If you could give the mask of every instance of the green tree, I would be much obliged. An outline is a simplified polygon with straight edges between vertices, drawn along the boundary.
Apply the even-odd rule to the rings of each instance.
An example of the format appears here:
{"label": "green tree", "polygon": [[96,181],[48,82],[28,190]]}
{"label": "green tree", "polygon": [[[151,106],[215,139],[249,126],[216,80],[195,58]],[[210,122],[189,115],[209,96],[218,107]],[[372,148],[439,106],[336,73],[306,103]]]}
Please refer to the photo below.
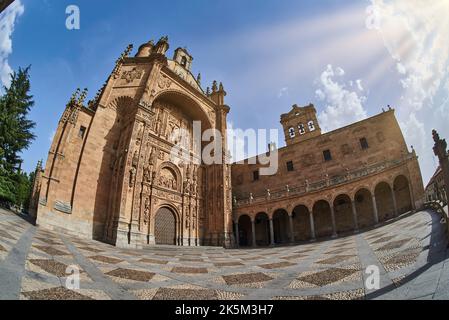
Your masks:
{"label": "green tree", "polygon": [[20,153],[28,148],[35,137],[32,131],[36,124],[28,118],[29,112],[34,104],[33,97],[29,94],[30,88],[30,84],[29,73],[30,67],[11,73],[11,83],[9,87],[4,87],[4,94],[0,98],[0,201],[20,205],[24,204],[23,199],[24,189],[29,184],[28,177],[19,171],[22,160],[20,157]]}

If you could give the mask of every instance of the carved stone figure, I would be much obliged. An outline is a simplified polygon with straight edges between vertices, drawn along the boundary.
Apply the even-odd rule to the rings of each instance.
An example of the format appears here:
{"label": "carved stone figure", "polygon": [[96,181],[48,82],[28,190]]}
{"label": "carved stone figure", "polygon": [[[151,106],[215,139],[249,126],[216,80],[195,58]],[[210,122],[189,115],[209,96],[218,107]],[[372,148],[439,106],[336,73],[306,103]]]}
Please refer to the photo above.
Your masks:
{"label": "carved stone figure", "polygon": [[137,170],[134,166],[132,167],[131,167],[130,171],[129,182],[129,186],[130,188],[134,185],[136,176],[136,172]]}
{"label": "carved stone figure", "polygon": [[145,225],[148,224],[150,211],[150,199],[148,196],[145,201],[144,208],[144,221]]}

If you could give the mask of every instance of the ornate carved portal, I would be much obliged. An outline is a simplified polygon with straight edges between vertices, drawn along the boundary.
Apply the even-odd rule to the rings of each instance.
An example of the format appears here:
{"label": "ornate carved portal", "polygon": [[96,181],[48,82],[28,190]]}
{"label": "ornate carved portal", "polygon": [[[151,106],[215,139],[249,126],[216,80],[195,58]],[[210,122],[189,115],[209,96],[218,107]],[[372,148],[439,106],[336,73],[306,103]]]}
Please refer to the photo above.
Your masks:
{"label": "ornate carved portal", "polygon": [[[200,184],[202,167],[188,162],[182,157],[186,154],[172,155],[171,151],[174,145],[180,141],[173,134],[174,130],[183,129],[186,136],[193,137],[193,120],[174,104],[156,100],[150,109],[139,109],[136,113],[130,140],[125,152],[127,156],[126,167],[122,169],[124,174],[123,185],[121,189],[120,203],[121,213],[119,219],[129,221],[131,234],[141,234],[139,241],[151,244],[166,244],[199,245],[199,230],[201,211],[202,188]],[[194,152],[194,147],[191,142],[185,151],[192,157],[197,157]],[[156,209],[169,207],[177,211],[178,215],[169,215],[166,209]],[[115,163],[114,173],[118,171]],[[172,216],[178,219],[172,220]],[[194,139],[190,138],[189,143]]]}

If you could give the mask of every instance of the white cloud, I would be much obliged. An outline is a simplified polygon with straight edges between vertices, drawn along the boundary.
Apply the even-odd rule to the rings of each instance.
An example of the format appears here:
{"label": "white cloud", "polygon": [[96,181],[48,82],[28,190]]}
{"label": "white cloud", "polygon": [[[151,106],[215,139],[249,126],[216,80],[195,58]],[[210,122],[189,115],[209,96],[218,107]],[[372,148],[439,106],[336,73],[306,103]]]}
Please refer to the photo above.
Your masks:
{"label": "white cloud", "polygon": [[12,34],[14,30],[14,26],[18,17],[24,13],[24,7],[19,0],[12,3],[5,11],[0,14],[0,80],[4,85],[8,86],[10,82],[9,75],[12,71],[7,59],[12,52]]}
{"label": "white cloud", "polygon": [[282,97],[290,95],[289,94],[289,89],[288,87],[284,87],[280,89],[278,94],[278,98],[282,98]]}
{"label": "white cloud", "polygon": [[234,125],[232,121],[227,123],[227,134],[228,150],[231,155],[231,162],[235,162],[245,160],[248,156],[248,155],[245,149],[245,140],[240,130],[234,128]]}
{"label": "white cloud", "polygon": [[[400,77],[400,84],[404,90],[398,108],[398,118],[408,143],[413,144],[420,158],[425,182],[432,175],[434,168],[433,154],[431,150],[431,130],[436,127],[444,137],[449,135],[449,129],[446,124],[448,119],[446,106],[449,96],[449,91],[446,85],[449,80],[448,72],[449,62],[449,21],[446,16],[449,11],[449,0],[434,0],[430,2],[426,0],[371,0],[374,9],[378,18],[378,31],[381,36],[388,51],[396,63],[396,69]],[[440,115],[435,114],[440,111]],[[442,112],[445,108],[446,112]]]}
{"label": "white cloud", "polygon": [[426,137],[424,124],[416,118],[416,114],[412,113],[405,122],[401,122],[399,123],[402,129],[403,133],[409,140],[414,142],[413,147],[420,150],[424,149],[426,145]]}
{"label": "white cloud", "polygon": [[[322,74],[318,82],[319,87],[316,91],[316,95],[318,99],[325,102],[325,109],[318,116],[321,126],[324,131],[329,131],[349,124],[363,119],[367,117],[367,113],[363,106],[366,99],[366,96],[360,96],[357,92],[349,90],[344,83],[340,82],[336,77],[342,77],[345,73],[342,68],[336,68],[334,69],[332,65],[328,65],[326,69]],[[356,83],[361,86],[359,79]]]}
{"label": "white cloud", "polygon": [[52,143],[55,135],[56,134],[56,130],[54,130],[50,133],[49,138],[50,143]]}

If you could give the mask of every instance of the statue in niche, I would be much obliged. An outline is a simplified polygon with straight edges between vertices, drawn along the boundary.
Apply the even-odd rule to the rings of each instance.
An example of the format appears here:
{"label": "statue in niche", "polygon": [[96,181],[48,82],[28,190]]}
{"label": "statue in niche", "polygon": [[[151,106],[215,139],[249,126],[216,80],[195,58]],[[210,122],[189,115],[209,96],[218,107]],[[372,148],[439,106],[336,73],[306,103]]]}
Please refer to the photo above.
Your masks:
{"label": "statue in niche", "polygon": [[147,183],[151,183],[152,177],[152,173],[149,167],[145,167],[144,169],[143,176],[143,181]]}
{"label": "statue in niche", "polygon": [[139,157],[138,155],[138,151],[136,150],[133,155],[130,171],[129,186],[130,188],[134,185],[136,178],[137,169]]}
{"label": "statue in niche", "polygon": [[132,161],[132,165],[133,167],[137,167],[139,158],[138,155],[138,151],[136,150],[133,155]]}
{"label": "statue in niche", "polygon": [[191,194],[192,196],[196,196],[197,194],[197,183],[195,179],[194,180],[191,186]]}
{"label": "statue in niche", "polygon": [[154,168],[155,159],[156,155],[155,147],[151,147],[150,153],[148,159],[148,164],[144,169],[144,181],[148,183],[152,183],[153,178],[154,174],[153,168]]}
{"label": "statue in niche", "polygon": [[133,165],[130,170],[129,185],[130,188],[134,185],[136,176],[136,169]]}
{"label": "statue in niche", "polygon": [[191,184],[190,179],[186,179],[184,182],[184,193],[186,194],[190,194],[190,192]]}
{"label": "statue in niche", "polygon": [[161,134],[161,130],[162,122],[160,118],[160,115],[158,115],[158,117],[156,121],[155,128],[154,132],[159,135]]}
{"label": "statue in niche", "polygon": [[145,201],[144,208],[144,221],[145,225],[148,224],[149,219],[150,207],[150,199],[148,196]]}

